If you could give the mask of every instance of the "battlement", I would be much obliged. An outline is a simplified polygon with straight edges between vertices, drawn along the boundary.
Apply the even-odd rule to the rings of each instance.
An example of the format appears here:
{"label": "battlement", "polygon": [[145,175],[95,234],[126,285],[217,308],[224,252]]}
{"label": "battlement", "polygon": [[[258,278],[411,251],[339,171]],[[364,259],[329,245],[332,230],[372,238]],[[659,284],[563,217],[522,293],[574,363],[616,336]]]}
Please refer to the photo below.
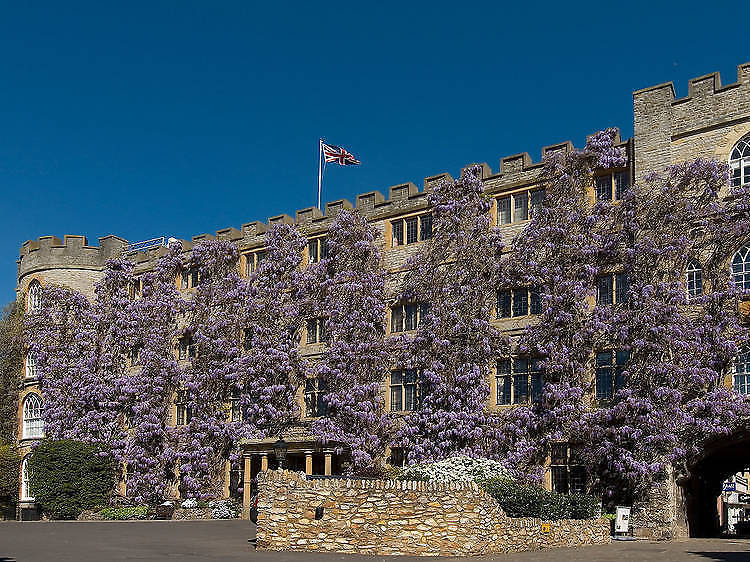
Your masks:
{"label": "battlement", "polygon": [[[308,235],[324,232],[330,222],[343,210],[357,209],[370,219],[384,218],[427,207],[427,195],[442,181],[452,181],[453,177],[447,171],[423,178],[421,190],[413,181],[392,185],[387,190],[387,199],[381,191],[375,190],[356,195],[353,205],[347,198],[326,202],[322,210],[315,207],[307,207],[296,211],[294,217],[284,214],[269,217],[266,222],[255,221],[243,224],[239,228],[229,227],[218,230],[215,234],[206,233],[193,236],[190,240],[180,240],[184,252],[191,250],[195,243],[205,240],[221,239],[240,243],[246,247],[254,247],[262,244],[262,237],[275,224],[296,224]],[[96,268],[103,267],[107,259],[124,252],[137,264],[147,263],[165,254],[167,250],[166,246],[149,247],[143,251],[129,251],[128,240],[112,235],[99,238],[99,246],[89,246],[84,236],[65,235],[63,243],[55,236],[43,236],[36,240],[29,240],[20,247],[19,276],[38,269],[73,266]],[[531,179],[541,169],[544,156],[553,152],[567,152],[574,149],[570,140],[543,147],[541,151],[542,160],[534,163],[528,153],[507,156],[500,159],[499,171],[495,173],[487,163],[470,164],[479,167],[483,181],[492,180],[493,191],[507,179],[508,184],[517,182],[527,173]]]}
{"label": "battlement", "polygon": [[750,61],[737,66],[737,81],[722,87],[720,72],[715,72],[691,79],[689,83],[688,96],[676,100],[675,89],[672,81],[637,90],[633,93],[634,99],[647,98],[659,98],[674,104],[681,104],[688,103],[693,100],[705,99],[716,95],[720,95],[738,88],[750,88]]}

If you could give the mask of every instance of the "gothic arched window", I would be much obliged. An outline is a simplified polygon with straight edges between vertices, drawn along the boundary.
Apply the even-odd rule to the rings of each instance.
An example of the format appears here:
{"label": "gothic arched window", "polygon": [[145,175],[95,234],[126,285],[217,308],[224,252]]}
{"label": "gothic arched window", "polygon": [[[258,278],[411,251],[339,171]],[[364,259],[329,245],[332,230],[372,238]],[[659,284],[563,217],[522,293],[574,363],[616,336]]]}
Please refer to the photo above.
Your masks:
{"label": "gothic arched window", "polygon": [[34,497],[31,495],[30,488],[30,472],[28,464],[29,459],[30,455],[26,455],[22,461],[21,470],[21,495],[20,499],[24,501],[33,501]]}
{"label": "gothic arched window", "polygon": [[750,290],[750,245],[745,245],[736,252],[733,258],[731,268],[732,279],[739,289]]}
{"label": "gothic arched window", "polygon": [[730,171],[730,182],[732,186],[745,186],[750,185],[750,134],[743,137],[735,146],[731,152],[729,161]]}
{"label": "gothic arched window", "polygon": [[23,406],[22,431],[23,439],[36,439],[44,437],[43,402],[41,398],[38,394],[32,393],[27,395],[24,401]]}
{"label": "gothic arched window", "polygon": [[29,351],[26,357],[25,364],[25,379],[35,379],[37,376],[37,371],[36,358],[35,354],[31,351]]}
{"label": "gothic arched window", "polygon": [[27,294],[27,312],[34,312],[38,311],[41,305],[41,295],[42,289],[41,285],[38,281],[34,280],[29,284]]}

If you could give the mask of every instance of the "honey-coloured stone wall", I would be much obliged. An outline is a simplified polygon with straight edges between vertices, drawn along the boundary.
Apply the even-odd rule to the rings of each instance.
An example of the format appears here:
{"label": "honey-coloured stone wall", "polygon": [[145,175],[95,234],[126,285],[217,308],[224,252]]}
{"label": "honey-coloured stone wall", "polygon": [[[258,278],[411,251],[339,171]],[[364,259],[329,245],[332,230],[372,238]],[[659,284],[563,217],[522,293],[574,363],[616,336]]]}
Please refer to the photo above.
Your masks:
{"label": "honey-coloured stone wall", "polygon": [[602,544],[609,543],[610,522],[605,519],[543,521],[537,518],[509,518],[493,499],[473,483],[404,482],[391,480],[308,479],[302,474],[285,471],[267,471],[258,474],[258,523],[256,533],[258,549],[281,551],[314,551],[384,555],[476,555]]}

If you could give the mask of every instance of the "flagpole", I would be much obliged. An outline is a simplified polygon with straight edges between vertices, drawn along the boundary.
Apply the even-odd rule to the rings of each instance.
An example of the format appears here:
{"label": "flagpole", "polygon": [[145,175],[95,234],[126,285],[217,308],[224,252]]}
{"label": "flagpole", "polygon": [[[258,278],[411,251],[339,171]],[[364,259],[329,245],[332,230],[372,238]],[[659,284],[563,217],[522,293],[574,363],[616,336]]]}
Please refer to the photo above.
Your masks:
{"label": "flagpole", "polygon": [[319,139],[319,160],[318,165],[319,163],[318,180],[318,191],[317,208],[320,209],[321,205],[321,200],[322,178],[322,166],[321,162],[322,158],[322,139]]}

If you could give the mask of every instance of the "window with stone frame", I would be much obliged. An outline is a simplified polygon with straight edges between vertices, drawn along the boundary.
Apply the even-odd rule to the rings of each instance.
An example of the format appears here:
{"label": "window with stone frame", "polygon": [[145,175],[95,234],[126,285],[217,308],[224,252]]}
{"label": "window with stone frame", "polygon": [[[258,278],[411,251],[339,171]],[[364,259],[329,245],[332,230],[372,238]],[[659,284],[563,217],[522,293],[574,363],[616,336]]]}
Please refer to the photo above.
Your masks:
{"label": "window with stone frame", "polygon": [[750,291],[750,244],[747,244],[735,253],[733,257],[731,269],[732,279],[735,285],[741,290]]}
{"label": "window with stone frame", "polygon": [[533,189],[503,196],[496,198],[497,212],[497,225],[503,225],[517,223],[529,220],[534,216],[535,211],[542,206],[545,196],[545,189]]}
{"label": "window with stone frame", "polygon": [[184,360],[196,357],[197,355],[197,346],[192,335],[184,335],[179,339],[178,344],[178,360]]}
{"label": "window with stone frame", "polygon": [[740,394],[746,395],[750,394],[750,348],[744,347],[739,352],[732,363],[733,387],[735,391]]}
{"label": "window with stone frame", "polygon": [[24,375],[26,380],[37,379],[37,366],[36,355],[33,351],[29,351],[26,356],[25,363],[25,371]]}
{"label": "window with stone frame", "polygon": [[28,393],[23,401],[22,416],[22,439],[40,439],[44,437],[44,405],[42,397],[35,393]]}
{"label": "window with stone frame", "polygon": [[622,304],[627,303],[629,290],[629,276],[625,273],[608,273],[596,277],[596,301],[597,305],[605,305]]}
{"label": "window with stone frame", "polygon": [[618,171],[597,175],[594,180],[596,201],[609,201],[622,199],[630,186],[630,176],[628,171]]}
{"label": "window with stone frame", "polygon": [[176,425],[181,426],[186,425],[192,420],[192,408],[189,404],[190,400],[190,393],[186,390],[177,390],[175,401],[176,409]]}
{"label": "window with stone frame", "polygon": [[34,496],[31,490],[31,477],[29,465],[29,460],[31,455],[30,453],[23,457],[21,468],[21,486],[20,501],[34,501]]}
{"label": "window with stone frame", "polygon": [[692,260],[687,264],[686,275],[686,290],[688,298],[699,297],[703,293],[702,280],[702,269],[700,264],[697,260]]}
{"label": "window with stone frame", "polygon": [[738,187],[750,185],[750,134],[747,134],[734,146],[729,158],[730,176],[730,185],[734,187]]}
{"label": "window with stone frame", "polygon": [[394,333],[416,330],[421,324],[427,320],[430,308],[430,305],[426,303],[411,303],[409,304],[399,304],[391,307],[391,332]]}
{"label": "window with stone frame", "polygon": [[256,272],[266,255],[266,250],[257,250],[252,252],[245,254],[245,274],[248,278],[251,274]]}
{"label": "window with stone frame", "polygon": [[623,374],[629,358],[629,352],[625,350],[603,350],[596,353],[596,400],[611,400],[616,392],[625,387],[625,382]]}
{"label": "window with stone frame", "polygon": [[323,317],[318,318],[308,319],[306,322],[306,344],[324,343],[328,341],[327,326],[327,318]]}
{"label": "window with stone frame", "polygon": [[497,299],[496,314],[497,318],[507,318],[541,314],[542,310],[540,293],[537,288],[521,287],[513,289],[502,289],[497,291]]}
{"label": "window with stone frame", "polygon": [[581,494],[586,493],[587,483],[588,478],[586,470],[578,456],[578,448],[565,443],[554,443],[551,445],[550,460],[551,482],[553,491],[564,494],[573,493]]}
{"label": "window with stone frame", "polygon": [[515,357],[508,359],[502,359],[497,361],[496,384],[496,405],[523,404],[541,401],[544,382],[544,375],[540,358],[520,357]]}
{"label": "window with stone frame", "polygon": [[428,214],[417,215],[393,220],[391,222],[392,246],[401,246],[415,243],[432,238],[432,216],[429,212]]}
{"label": "window with stone frame", "polygon": [[133,278],[128,285],[128,292],[129,296],[132,300],[136,300],[142,296],[142,284],[140,278]]}
{"label": "window with stone frame", "polygon": [[197,287],[199,283],[199,273],[197,268],[186,268],[181,273],[181,280],[180,289],[185,290]]}
{"label": "window with stone frame", "polygon": [[42,291],[42,287],[39,281],[34,280],[28,285],[27,296],[27,312],[31,313],[39,311],[41,306]]}
{"label": "window with stone frame", "polygon": [[307,378],[305,381],[304,396],[306,411],[306,417],[312,418],[325,416],[327,413],[327,407],[326,396],[328,391],[327,382],[322,378],[319,377],[315,378]]}
{"label": "window with stone frame", "polygon": [[420,395],[419,388],[419,371],[415,369],[397,369],[391,371],[389,388],[390,392],[390,410],[396,412],[415,411],[419,406]]}
{"label": "window with stone frame", "polygon": [[308,264],[318,263],[320,261],[328,257],[328,252],[327,237],[319,237],[308,240]]}

